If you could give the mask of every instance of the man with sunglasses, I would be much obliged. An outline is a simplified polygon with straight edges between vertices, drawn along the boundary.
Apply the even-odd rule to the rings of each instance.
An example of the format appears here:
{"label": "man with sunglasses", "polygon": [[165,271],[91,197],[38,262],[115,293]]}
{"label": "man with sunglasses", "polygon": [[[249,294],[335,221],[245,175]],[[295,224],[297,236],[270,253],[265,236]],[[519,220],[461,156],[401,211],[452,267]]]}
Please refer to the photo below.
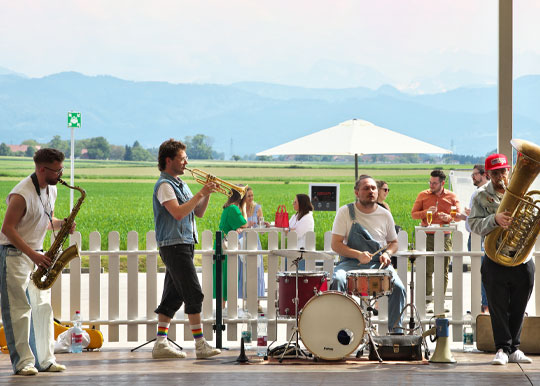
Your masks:
{"label": "man with sunglasses", "polygon": [[36,266],[47,267],[51,264],[50,258],[43,253],[43,243],[47,230],[58,231],[65,222],[54,217],[54,208],[57,195],[56,185],[63,172],[64,154],[56,149],[44,148],[34,153],[35,172],[15,186],[6,199],[7,207],[0,235],[0,295],[3,325],[14,373],[18,375],[35,375],[39,372],[62,372],[66,367],[57,363],[54,354],[54,335],[53,312],[50,302],[51,290],[39,290],[29,277]]}
{"label": "man with sunglasses", "polygon": [[[491,364],[498,365],[504,365],[509,362],[516,363],[532,363],[531,359],[525,356],[519,348],[524,315],[534,284],[535,265],[531,253],[521,265],[507,267],[499,264],[485,255],[483,260],[481,269],[482,283],[485,287],[491,319],[494,341],[497,352]],[[502,154],[492,154],[485,159],[485,168],[491,180],[480,189],[474,199],[468,220],[472,231],[484,237],[498,227],[508,228],[512,221],[511,213],[507,211],[497,212],[508,184],[509,166],[506,156]]]}

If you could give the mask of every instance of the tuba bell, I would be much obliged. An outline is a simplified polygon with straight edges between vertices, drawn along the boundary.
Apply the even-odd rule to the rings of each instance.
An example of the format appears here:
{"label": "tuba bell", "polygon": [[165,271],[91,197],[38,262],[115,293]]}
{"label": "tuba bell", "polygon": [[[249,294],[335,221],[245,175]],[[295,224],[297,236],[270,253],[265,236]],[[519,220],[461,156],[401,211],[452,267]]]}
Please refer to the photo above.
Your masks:
{"label": "tuba bell", "polygon": [[513,218],[511,225],[506,229],[499,227],[488,234],[485,239],[485,252],[490,259],[503,266],[516,266],[524,262],[533,248],[540,230],[540,191],[535,190],[527,191],[536,178],[540,171],[540,147],[528,141],[515,139],[510,142],[517,152],[517,161],[512,174],[511,179],[498,209],[497,214],[508,210]]}

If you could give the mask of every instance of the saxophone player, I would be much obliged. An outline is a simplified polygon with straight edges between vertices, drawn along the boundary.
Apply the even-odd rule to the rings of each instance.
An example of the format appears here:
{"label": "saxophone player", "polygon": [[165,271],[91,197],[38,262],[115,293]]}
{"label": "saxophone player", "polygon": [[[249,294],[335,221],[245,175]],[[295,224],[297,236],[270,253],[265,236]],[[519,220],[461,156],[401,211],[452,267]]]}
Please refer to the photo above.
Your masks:
{"label": "saxophone player", "polygon": [[50,290],[41,291],[35,286],[30,277],[35,266],[48,267],[51,263],[50,258],[43,253],[43,242],[47,230],[59,230],[65,221],[54,217],[54,207],[57,194],[56,185],[63,172],[64,154],[56,149],[44,148],[34,153],[35,172],[18,183],[9,194],[7,198],[7,207],[0,235],[0,293],[2,318],[14,374],[20,375],[35,375],[39,372],[63,372],[67,367],[57,363],[54,354],[54,334],[53,315],[50,299]]}
{"label": "saxophone player", "polygon": [[[509,362],[516,363],[531,363],[532,361],[519,349],[521,332],[525,310],[534,285],[534,278],[535,266],[530,254],[523,263],[515,266],[505,266],[497,263],[485,255],[481,267],[482,283],[485,287],[491,318],[494,341],[497,352],[491,364],[498,365],[505,365]],[[507,157],[503,154],[492,154],[485,159],[485,169],[491,180],[478,190],[478,194],[474,197],[470,214],[468,220],[472,231],[484,237],[499,227],[505,229],[509,227],[513,220],[509,211],[498,211],[508,183],[509,167]]]}

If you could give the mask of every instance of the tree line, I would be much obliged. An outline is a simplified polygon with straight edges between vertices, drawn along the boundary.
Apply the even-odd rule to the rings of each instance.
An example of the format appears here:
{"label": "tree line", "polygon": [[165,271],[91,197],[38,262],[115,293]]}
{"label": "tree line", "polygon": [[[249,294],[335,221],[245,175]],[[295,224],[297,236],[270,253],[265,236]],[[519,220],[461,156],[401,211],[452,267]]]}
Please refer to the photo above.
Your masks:
{"label": "tree line", "polygon": [[[111,144],[103,136],[85,139],[75,140],[74,147],[75,158],[83,158],[101,160],[149,161],[153,161],[157,160],[158,148],[144,148],[136,139],[132,145],[123,145],[125,146]],[[71,154],[71,141],[62,139],[58,134],[49,141],[44,143],[40,143],[33,139],[29,139],[22,142],[21,145],[27,145],[26,151],[13,152],[8,145],[3,142],[0,145],[0,156],[21,156],[32,157],[39,147],[49,147],[57,149],[61,151],[69,158]],[[187,154],[190,159],[224,159],[224,154],[216,152],[212,148],[212,139],[204,134],[198,134],[194,136],[187,136],[183,142],[187,145]]]}

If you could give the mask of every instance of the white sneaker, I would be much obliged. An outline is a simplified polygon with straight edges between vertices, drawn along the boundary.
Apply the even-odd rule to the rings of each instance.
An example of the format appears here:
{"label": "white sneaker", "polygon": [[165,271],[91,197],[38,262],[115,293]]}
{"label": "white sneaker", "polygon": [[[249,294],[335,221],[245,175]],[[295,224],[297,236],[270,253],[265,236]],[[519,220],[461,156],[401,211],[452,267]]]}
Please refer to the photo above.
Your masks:
{"label": "white sneaker", "polygon": [[186,358],[186,354],[183,352],[175,349],[170,346],[167,340],[165,340],[162,342],[156,341],[153,348],[152,353],[152,358],[156,359],[163,358]]}
{"label": "white sneaker", "polygon": [[218,349],[212,348],[206,341],[203,337],[202,339],[198,340],[195,345],[196,351],[196,355],[197,359],[202,359],[211,357],[219,354],[222,352]]}
{"label": "white sneaker", "polygon": [[509,359],[507,354],[501,349],[499,349],[496,354],[494,359],[492,360],[491,364],[496,365],[505,365],[507,364]]}
{"label": "white sneaker", "polygon": [[532,359],[526,356],[525,355],[522,351],[518,349],[516,351],[509,355],[509,359],[508,357],[509,362],[514,363],[532,363]]}
{"label": "white sneaker", "polygon": [[54,362],[44,371],[49,372],[62,372],[66,370],[66,366],[58,363]]}
{"label": "white sneaker", "polygon": [[426,313],[434,313],[434,304],[432,301],[431,303],[427,303],[426,308]]}
{"label": "white sneaker", "polygon": [[25,376],[36,375],[38,374],[38,371],[33,365],[29,364],[24,367],[16,372],[17,375],[21,375]]}

